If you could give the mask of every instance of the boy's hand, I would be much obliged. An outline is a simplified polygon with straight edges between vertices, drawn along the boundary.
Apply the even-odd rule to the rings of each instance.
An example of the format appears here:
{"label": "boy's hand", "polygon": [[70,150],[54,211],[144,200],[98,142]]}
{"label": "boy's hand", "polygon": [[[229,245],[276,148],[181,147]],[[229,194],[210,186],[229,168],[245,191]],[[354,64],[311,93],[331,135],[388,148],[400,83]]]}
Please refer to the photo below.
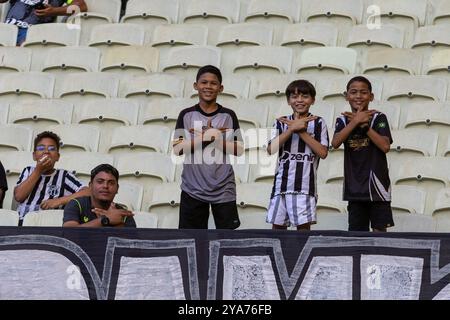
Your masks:
{"label": "boy's hand", "polygon": [[62,204],[61,200],[58,198],[54,199],[49,199],[44,201],[40,204],[40,208],[46,210],[51,209],[55,209],[59,208]]}
{"label": "boy's hand", "polygon": [[43,9],[35,9],[34,11],[37,17],[45,17],[56,16],[57,14],[57,10],[53,7],[47,4],[44,4],[45,8]]}
{"label": "boy's hand", "polygon": [[46,172],[52,169],[53,165],[53,162],[50,156],[46,155],[43,155],[41,158],[36,161],[36,169],[39,173]]}
{"label": "boy's hand", "polygon": [[281,122],[288,125],[288,130],[292,132],[293,133],[298,133],[306,131],[307,129],[308,122],[317,119],[317,116],[310,116],[303,118],[299,118],[296,115],[296,119],[292,120],[283,117],[278,119]]}
{"label": "boy's hand", "polygon": [[358,125],[362,127],[366,125],[368,125],[372,118],[373,114],[377,112],[377,110],[369,110],[363,111],[359,110],[355,113],[350,112],[346,112],[340,113],[343,115],[348,118],[349,122],[355,121]]}

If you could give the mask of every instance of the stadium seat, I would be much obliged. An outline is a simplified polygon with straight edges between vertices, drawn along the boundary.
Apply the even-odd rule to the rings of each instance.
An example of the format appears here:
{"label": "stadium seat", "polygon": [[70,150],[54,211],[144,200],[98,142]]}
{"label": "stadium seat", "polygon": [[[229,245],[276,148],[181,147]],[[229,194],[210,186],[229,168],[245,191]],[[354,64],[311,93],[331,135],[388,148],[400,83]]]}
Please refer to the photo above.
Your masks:
{"label": "stadium seat", "polygon": [[317,201],[317,211],[319,215],[322,210],[326,212],[330,211],[334,211],[340,213],[346,213],[347,211],[346,207],[348,203],[342,199],[342,186],[338,184],[318,184],[317,187],[318,200]]}
{"label": "stadium seat", "polygon": [[63,216],[64,210],[42,210],[40,211],[28,212],[25,216],[23,222],[23,227],[62,227],[63,223]]}
{"label": "stadium seat", "polygon": [[441,24],[445,25],[449,23],[450,23],[450,4],[447,0],[442,0],[437,2],[435,8],[434,6],[434,10],[431,21],[433,25],[441,25]]}
{"label": "stadium seat", "polygon": [[0,105],[0,125],[2,125],[6,124],[8,120],[9,108],[9,103],[5,102],[1,102]]}
{"label": "stadium seat", "polygon": [[156,101],[152,101],[146,104],[142,104],[139,115],[138,124],[142,124],[144,125],[149,124],[162,125],[172,130],[176,129],[175,128],[175,124],[178,118],[180,112],[184,109],[194,105],[198,102],[193,99],[165,99],[167,100]]}
{"label": "stadium seat", "polygon": [[412,44],[412,48],[428,56],[433,52],[439,51],[444,49],[448,49],[450,45],[450,36],[448,33],[448,25],[436,25],[432,26],[426,26],[419,28],[416,30],[414,39]]}
{"label": "stadium seat", "polygon": [[20,151],[31,151],[32,136],[33,132],[32,129],[27,126],[13,124],[15,125],[4,125],[0,126],[0,129],[2,133],[0,136],[0,150],[5,151],[11,151],[15,150]]}
{"label": "stadium seat", "polygon": [[383,100],[399,102],[410,103],[415,101],[419,102],[426,101],[444,101],[446,96],[447,84],[443,79],[431,76],[409,76],[408,78],[402,77],[392,77],[385,79],[383,87]]}
{"label": "stadium seat", "polygon": [[225,24],[237,23],[239,20],[239,16],[240,0],[234,0],[223,1],[219,0],[186,0],[184,1],[180,1],[180,10],[179,23],[186,24],[196,24],[205,25],[209,28],[208,37],[208,43],[215,43],[218,35],[219,27]]}
{"label": "stadium seat", "polygon": [[[340,104],[344,102],[348,105],[348,104],[345,100],[346,90],[346,86],[349,80],[358,75],[354,74],[349,75],[341,75],[322,77],[317,78],[316,85],[317,96],[316,99],[321,99],[329,103],[338,103]],[[365,75],[366,78],[371,82],[372,86],[372,92],[374,95],[374,101],[380,101],[382,96],[383,82],[383,78],[372,76]]]}
{"label": "stadium seat", "polygon": [[[119,95],[120,97],[138,101],[142,103],[145,103],[173,98],[179,98],[183,97],[184,91],[184,78],[180,76],[166,73],[153,73],[153,74],[142,76],[136,76],[132,78],[124,80],[120,82]],[[195,79],[190,79],[192,84]]]}
{"label": "stadium seat", "polygon": [[432,217],[424,215],[418,214],[393,214],[394,226],[388,229],[388,232],[436,232],[436,222]]}
{"label": "stadium seat", "polygon": [[311,230],[339,230],[348,231],[348,214],[334,211],[324,211],[317,213],[317,224],[311,225]]}
{"label": "stadium seat", "polygon": [[159,25],[155,27],[151,41],[151,45],[159,50],[160,61],[161,65],[165,64],[165,59],[170,48],[178,46],[194,45],[207,46],[208,29],[206,26],[200,25],[190,25],[184,24],[182,25]]}
{"label": "stadium seat", "polygon": [[21,72],[26,72],[30,70],[32,50],[27,48],[11,47],[0,47],[0,73]]}
{"label": "stadium seat", "polygon": [[[237,157],[235,156],[230,155],[229,158],[230,164],[232,164],[233,169],[235,177],[235,180],[236,184],[249,182],[249,179],[250,166],[247,161],[246,163],[246,158],[242,156]],[[181,176],[181,172],[180,170],[180,174]]]}
{"label": "stadium seat", "polygon": [[109,153],[116,154],[121,153],[144,152],[150,151],[167,154],[170,141],[171,141],[171,130],[166,127],[157,125],[138,125],[136,126],[126,126],[118,127],[113,130],[110,143],[107,147]]}
{"label": "stadium seat", "polygon": [[70,124],[73,110],[73,105],[69,102],[53,99],[41,99],[37,100],[22,100],[10,103],[9,123],[19,124],[23,124],[28,126],[36,132],[42,131],[50,125],[57,124]]}
{"label": "stadium seat", "polygon": [[135,213],[140,213],[141,208],[144,189],[141,185],[123,181],[119,181],[119,189],[114,199],[114,203],[119,203],[124,205],[131,211]]}
{"label": "stadium seat", "polygon": [[73,124],[69,125],[55,125],[47,127],[47,130],[57,133],[61,139],[61,152],[64,153],[83,150],[87,152],[97,152],[98,150],[100,131],[98,127],[92,125],[84,124]]}
{"label": "stadium seat", "polygon": [[424,60],[423,67],[423,74],[431,75],[436,76],[448,77],[450,70],[450,48],[445,50],[437,51],[431,53],[429,58]]}
{"label": "stadium seat", "polygon": [[[271,108],[278,108],[280,103],[286,104],[286,100],[285,91],[287,86],[293,81],[299,78],[297,75],[287,74],[281,74],[277,75],[272,75],[269,77],[259,76],[261,77],[253,77],[252,81],[250,97],[261,101],[265,101],[271,104]],[[273,125],[273,119],[269,119],[269,125]],[[315,81],[312,79],[308,79],[314,86]]]}
{"label": "stadium seat", "polygon": [[266,223],[267,210],[269,205],[271,192],[272,192],[272,184],[266,183],[244,183],[236,185],[236,193],[237,197],[236,199],[239,217],[241,224],[239,229],[270,229],[272,224]]}
{"label": "stadium seat", "polygon": [[293,72],[298,73],[302,76],[308,76],[312,75],[315,76],[319,75],[325,77],[332,75],[353,74],[355,72],[357,52],[352,49],[340,47],[319,47],[317,48],[312,48],[302,51],[299,62],[293,66]]}
{"label": "stadium seat", "polygon": [[42,71],[55,73],[62,72],[97,72],[99,67],[100,57],[100,52],[98,49],[86,47],[63,47],[59,48],[50,48],[44,61]]}
{"label": "stadium seat", "polygon": [[153,189],[158,190],[164,182],[171,182],[174,180],[175,170],[175,166],[170,156],[155,152],[143,152],[141,153],[135,153],[117,154],[115,157],[115,165],[120,175],[119,181],[127,181],[133,183],[138,183],[144,187],[143,204],[142,209],[148,208],[149,201],[152,199],[152,195]]}
{"label": "stadium seat", "polygon": [[268,106],[266,103],[255,100],[245,99],[237,99],[233,101],[229,101],[228,108],[232,109],[235,112],[238,119],[241,130],[245,130],[253,128],[265,127],[267,122],[268,112]]}
{"label": "stadium seat", "polygon": [[106,152],[111,142],[112,130],[118,127],[125,126],[136,125],[139,111],[139,104],[135,101],[124,99],[112,99],[92,100],[86,99],[75,104],[74,113],[72,121],[75,125],[78,123],[96,125],[100,130],[100,136],[99,151]]}
{"label": "stadium seat", "polygon": [[148,207],[143,206],[142,210],[149,210],[150,213],[155,213],[158,217],[158,228],[167,228],[178,229],[179,217],[179,210],[180,198],[181,192],[179,183],[165,183],[155,188],[154,188],[151,200],[148,203]]}
{"label": "stadium seat", "polygon": [[114,157],[111,155],[103,153],[95,152],[75,151],[77,152],[66,153],[64,149],[61,153],[60,160],[54,165],[58,168],[64,169],[70,172],[80,180],[86,185],[88,185],[90,178],[91,170],[97,166],[101,164],[109,164],[113,165],[114,161]]}
{"label": "stadium seat", "polygon": [[288,48],[271,46],[253,46],[249,47],[244,47],[239,49],[236,60],[233,65],[233,72],[236,74],[244,74],[248,76],[266,76],[270,77],[274,75],[289,73],[291,70],[293,55],[292,49]]}
{"label": "stadium seat", "polygon": [[194,79],[199,68],[205,65],[212,65],[220,68],[220,59],[221,53],[220,48],[209,46],[201,46],[193,45],[191,46],[175,47],[169,50],[166,61],[162,66],[160,63],[160,71],[177,74],[189,79]]}
{"label": "stadium seat", "polygon": [[283,31],[281,40],[278,44],[282,46],[291,48],[294,52],[294,57],[300,56],[300,53],[304,50],[310,48],[326,46],[333,47],[337,46],[338,30],[333,24],[321,23],[297,23],[299,24],[286,25]]}
{"label": "stadium seat", "polygon": [[278,154],[269,155],[266,150],[258,150],[258,164],[250,164],[249,178],[248,181],[251,182],[260,182],[273,183],[274,177],[275,172],[278,165]]}
{"label": "stadium seat", "polygon": [[363,0],[323,0],[316,2],[308,2],[303,11],[304,21],[309,22],[322,22],[335,24],[339,31],[340,40],[339,38],[337,43],[342,43],[342,40],[345,39],[348,32],[351,27],[362,22],[363,6]]}
{"label": "stadium seat", "polygon": [[10,8],[10,5],[9,0],[8,2],[0,4],[0,21],[2,21],[2,22],[6,20],[6,16]]}
{"label": "stadium seat", "polygon": [[142,26],[138,25],[130,24],[103,24],[94,27],[91,33],[89,41],[89,46],[98,48],[103,51],[107,48],[119,47],[133,45],[139,46],[144,44],[145,38],[145,30]]}
{"label": "stadium seat", "polygon": [[250,0],[248,4],[247,11],[245,15],[245,21],[248,22],[255,22],[255,21],[267,23],[274,24],[280,23],[280,21],[286,23],[295,23],[300,21],[300,1],[282,1],[282,2],[274,0]]}
{"label": "stadium seat", "polygon": [[0,96],[3,101],[14,101],[31,98],[36,99],[42,98],[47,99],[53,97],[53,90],[55,82],[55,79],[53,75],[49,74],[34,72],[22,73],[21,71],[16,73],[12,73],[0,77]]}
{"label": "stadium seat", "polygon": [[[18,29],[17,26],[9,24],[4,23],[0,23],[0,46],[14,46],[16,45]],[[0,21],[5,21],[4,17]],[[4,4],[0,4],[3,5],[4,7]]]}
{"label": "stadium seat", "polygon": [[217,47],[221,48],[222,53],[221,60],[221,68],[224,70],[231,70],[234,62],[238,57],[239,48],[253,46],[268,46],[272,45],[273,33],[273,28],[271,25],[254,23],[241,23],[239,24],[231,24],[222,26],[218,32],[218,38],[215,44]]}
{"label": "stadium seat", "polygon": [[437,232],[448,232],[450,225],[450,188],[444,188],[439,190],[437,194],[435,203],[432,210],[432,214],[436,222]]}
{"label": "stadium seat", "polygon": [[405,47],[409,47],[412,41],[416,29],[420,26],[424,26],[427,12],[427,1],[417,0],[375,0],[370,3],[370,7],[376,7],[375,11],[368,10],[364,18],[366,20],[370,18],[370,16],[379,15],[381,18],[380,24],[394,24],[403,27],[405,31]]}
{"label": "stadium seat", "polygon": [[10,210],[8,209],[0,209],[0,226],[18,226],[19,216],[17,211]]}
{"label": "stadium seat", "polygon": [[13,190],[17,183],[20,175],[25,167],[36,164],[33,160],[32,153],[31,151],[7,151],[1,150],[1,162],[4,167],[9,190],[6,192],[3,204],[3,209],[10,209],[15,210],[17,206],[17,202],[13,198]]}
{"label": "stadium seat", "polygon": [[443,153],[442,151],[442,156],[446,156],[446,157],[450,156],[450,135],[449,137],[448,135],[447,140]]}
{"label": "stadium seat", "polygon": [[[321,173],[326,175],[325,182],[328,184],[337,184],[342,185],[342,184],[344,180],[344,161],[343,157],[331,162],[330,161],[329,159],[322,162],[328,162],[327,164],[328,168],[327,173],[323,172]],[[320,169],[324,169],[326,168],[322,168]]]}
{"label": "stadium seat", "polygon": [[394,130],[391,132],[394,143],[391,146],[391,151],[388,155],[392,160],[392,156],[396,155],[395,159],[401,160],[404,155],[412,155],[416,156],[421,155],[429,157],[430,156],[435,156],[437,148],[439,134],[435,131],[416,128],[408,128],[410,129]]}
{"label": "stadium seat", "polygon": [[67,22],[72,24],[79,25],[81,29],[80,42],[81,45],[87,45],[91,32],[95,26],[100,24],[111,23],[115,23],[119,22],[119,19],[121,7],[121,0],[85,0],[88,8],[88,12],[81,12],[68,18]]}
{"label": "stadium seat", "polygon": [[[391,188],[392,198],[391,205],[392,209],[395,214],[426,214],[425,209],[426,197],[427,195],[425,190],[419,187],[404,185],[392,185]],[[396,221],[394,221],[397,225]]]}
{"label": "stadium seat", "polygon": [[388,102],[380,102],[378,103],[371,103],[369,107],[371,109],[379,111],[385,114],[388,120],[391,130],[395,130],[399,129],[400,118],[401,112],[401,104],[399,104]]}
{"label": "stadium seat", "polygon": [[105,49],[102,56],[100,70],[102,72],[112,72],[127,75],[137,75],[146,74],[158,71],[159,57],[159,50],[145,46],[124,46],[122,47],[118,47]]}
{"label": "stadium seat", "polygon": [[158,224],[158,217],[156,214],[149,212],[144,212],[134,211],[134,218],[136,225],[137,228],[157,228]]}
{"label": "stadium seat", "polygon": [[30,27],[28,31],[26,40],[22,45],[22,46],[33,50],[31,68],[34,71],[38,71],[42,70],[44,62],[50,48],[65,46],[79,46],[80,30],[73,28],[68,28],[67,24],[63,23],[45,23],[43,24],[37,24]]}
{"label": "stadium seat", "polygon": [[422,58],[420,54],[412,50],[408,49],[389,48],[387,49],[378,49],[373,51],[367,52],[367,55],[362,64],[362,73],[366,74],[384,76],[419,75],[421,70],[421,60]]}
{"label": "stadium seat", "polygon": [[125,14],[121,19],[121,23],[129,23],[140,24],[145,26],[151,28],[157,25],[177,23],[179,6],[178,0],[130,0],[127,2]]}
{"label": "stadium seat", "polygon": [[55,84],[54,97],[75,101],[80,101],[80,99],[96,99],[113,98],[117,97],[119,81],[116,77],[110,74],[98,72],[99,73],[86,73],[70,73],[58,78]]}

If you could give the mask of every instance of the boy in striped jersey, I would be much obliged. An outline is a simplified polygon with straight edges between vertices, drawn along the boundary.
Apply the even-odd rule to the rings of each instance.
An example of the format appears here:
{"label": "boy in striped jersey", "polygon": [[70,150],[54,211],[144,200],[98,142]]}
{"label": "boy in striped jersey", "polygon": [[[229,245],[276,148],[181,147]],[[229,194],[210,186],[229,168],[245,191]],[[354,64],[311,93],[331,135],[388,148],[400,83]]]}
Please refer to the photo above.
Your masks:
{"label": "boy in striped jersey", "polygon": [[370,103],[374,97],[370,81],[366,77],[358,76],[352,78],[347,85],[346,99],[350,104],[351,112],[345,112],[336,119],[335,131],[332,142],[332,147],[337,148],[344,142],[344,187],[343,198],[348,201],[349,225],[349,231],[369,231],[369,223],[373,231],[386,231],[386,228],[394,225],[391,207],[391,191],[386,154],[390,149],[390,144],[393,142],[387,117],[383,113],[368,109]]}
{"label": "boy in striped jersey", "polygon": [[19,204],[18,208],[19,216],[19,226],[22,225],[24,216],[29,212],[44,209],[56,209],[61,208],[73,198],[90,195],[89,189],[83,185],[79,180],[66,170],[53,168],[60,157],[59,151],[60,141],[59,136],[52,132],[45,131],[37,135],[34,141],[34,145],[33,160],[36,161],[36,166],[29,166],[23,169],[16,186],[14,190],[14,198]]}
{"label": "boy in striped jersey", "polygon": [[310,225],[316,223],[317,186],[316,181],[319,158],[326,159],[328,152],[328,133],[326,124],[322,118],[311,114],[309,110],[315,99],[316,92],[314,86],[306,80],[296,80],[289,84],[285,92],[287,100],[293,111],[292,115],[279,118],[275,122],[272,136],[267,148],[269,155],[278,152],[279,156],[278,168],[276,172],[266,222],[271,223],[273,229],[286,229],[293,224],[299,231],[310,230]]}

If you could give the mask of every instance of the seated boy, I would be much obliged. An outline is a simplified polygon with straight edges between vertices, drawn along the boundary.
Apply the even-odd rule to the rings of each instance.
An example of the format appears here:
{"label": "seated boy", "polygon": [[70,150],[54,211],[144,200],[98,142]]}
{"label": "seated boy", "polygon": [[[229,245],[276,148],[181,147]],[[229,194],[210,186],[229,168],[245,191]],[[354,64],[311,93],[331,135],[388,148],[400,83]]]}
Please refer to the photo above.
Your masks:
{"label": "seated boy", "polygon": [[25,215],[31,211],[37,211],[43,209],[56,209],[61,208],[72,199],[78,197],[90,194],[89,188],[83,186],[79,180],[66,170],[60,169],[55,169],[55,163],[59,160],[60,156],[59,152],[60,140],[59,136],[52,132],[45,131],[37,135],[34,141],[34,145],[33,160],[36,161],[36,166],[29,166],[23,169],[16,186],[14,190],[14,198],[19,204],[18,208],[19,216],[19,226],[21,226]]}

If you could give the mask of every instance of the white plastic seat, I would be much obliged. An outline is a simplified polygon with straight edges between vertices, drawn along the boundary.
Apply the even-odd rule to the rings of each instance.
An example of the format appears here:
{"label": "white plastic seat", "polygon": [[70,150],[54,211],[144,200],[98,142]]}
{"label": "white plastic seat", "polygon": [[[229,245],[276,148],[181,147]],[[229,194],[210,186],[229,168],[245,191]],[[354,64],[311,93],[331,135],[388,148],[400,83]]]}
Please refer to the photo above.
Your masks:
{"label": "white plastic seat", "polygon": [[439,50],[447,49],[450,45],[450,36],[448,32],[448,25],[436,25],[432,26],[426,26],[416,29],[415,36],[412,45],[412,49],[418,50],[429,55],[431,52],[435,52]]}
{"label": "white plastic seat", "polygon": [[[426,197],[427,195],[425,190],[419,187],[410,186],[406,185],[391,185],[392,191],[392,198],[391,205],[392,209],[395,213],[420,214],[426,214],[425,209]],[[398,225],[398,224],[395,220],[395,224]]]}
{"label": "white plastic seat", "polygon": [[218,38],[215,44],[217,47],[221,48],[222,53],[221,60],[221,68],[224,70],[231,70],[234,62],[238,57],[239,49],[244,47],[253,46],[268,46],[272,45],[273,35],[273,28],[271,25],[258,23],[241,23],[237,24],[231,24],[222,26],[218,32]]}
{"label": "white plastic seat", "polygon": [[[342,185],[342,184],[344,180],[344,164],[343,157],[339,158],[335,161],[329,162],[329,160],[327,164],[328,168],[327,173],[323,172],[320,174],[325,175],[325,182],[328,184],[337,184]],[[326,162],[328,161],[323,161]],[[321,168],[324,169],[326,168]]]}
{"label": "white plastic seat", "polygon": [[339,230],[348,231],[348,214],[334,211],[330,210],[331,211],[327,211],[321,210],[324,212],[318,212],[317,217],[317,224],[311,225],[311,230]]}
{"label": "white plastic seat", "polygon": [[325,0],[323,1],[306,3],[303,12],[304,21],[309,22],[318,22],[333,23],[340,31],[340,39],[338,39],[339,43],[345,38],[348,31],[353,25],[360,24],[362,20],[363,8],[363,0]]}
{"label": "white plastic seat", "polygon": [[54,132],[60,136],[61,140],[61,153],[69,152],[74,151],[79,151],[83,150],[87,152],[97,152],[99,143],[100,132],[98,127],[92,125],[84,124],[72,124],[70,125],[56,125],[47,127],[47,130]]}
{"label": "white plastic seat", "polygon": [[444,101],[446,96],[447,84],[445,80],[430,76],[410,76],[407,78],[403,77],[396,77],[388,78],[384,81],[383,100],[410,103],[415,101],[419,102],[424,101]]}
{"label": "white plastic seat", "polygon": [[139,125],[137,126],[124,126],[115,128],[112,132],[111,141],[108,147],[108,152],[116,154],[119,153],[146,152],[151,151],[168,154],[169,143],[171,140],[171,130],[166,127],[157,125]]}
{"label": "white plastic seat", "polygon": [[186,0],[184,1],[180,1],[180,10],[179,23],[186,24],[198,24],[205,25],[209,28],[208,37],[209,43],[214,43],[217,39],[219,27],[225,24],[237,23],[239,21],[240,5],[240,0],[234,0],[223,1],[217,0]]}
{"label": "white plastic seat", "polygon": [[121,74],[129,75],[144,74],[158,71],[159,55],[159,51],[153,48],[144,46],[124,46],[122,47],[118,47],[106,49],[102,56],[100,71],[103,72],[113,72]]}
{"label": "white plastic seat", "polygon": [[219,48],[210,46],[201,46],[193,45],[189,46],[175,47],[169,50],[165,64],[160,66],[160,71],[178,74],[183,76],[188,79],[195,79],[196,73],[199,68],[205,65],[212,65],[220,68],[220,61],[221,51]]}
{"label": "white plastic seat", "polygon": [[444,188],[439,190],[437,194],[435,202],[432,208],[432,213],[433,217],[436,222],[436,232],[448,232],[450,225],[450,188]]}
{"label": "white plastic seat", "polygon": [[173,181],[175,173],[175,166],[170,156],[154,152],[144,152],[140,153],[134,153],[118,154],[115,158],[116,160],[115,165],[119,173],[120,177],[119,181],[126,181],[141,184],[144,188],[143,203],[141,208],[144,210],[149,207],[150,200],[152,197],[153,189],[158,190],[164,183]]}
{"label": "white plastic seat", "polygon": [[20,151],[31,151],[32,135],[32,129],[27,126],[19,125],[3,125],[0,126],[2,134],[0,136],[0,150],[7,150],[11,151],[15,150]]}
{"label": "white plastic seat", "polygon": [[165,228],[178,229],[179,219],[179,210],[180,198],[181,192],[180,185],[177,181],[176,183],[164,183],[154,188],[151,200],[148,203],[148,207],[143,207],[143,209],[148,210],[158,216],[158,228]]}
{"label": "white plastic seat", "polygon": [[364,19],[366,20],[378,14],[381,18],[379,23],[383,24],[394,24],[403,27],[405,31],[405,47],[409,47],[414,35],[415,30],[420,26],[424,26],[427,12],[427,1],[417,0],[376,0],[371,1],[368,8],[377,9],[375,10],[367,10]]}
{"label": "white plastic seat", "polygon": [[42,71],[55,73],[56,72],[79,72],[83,71],[88,72],[97,72],[99,67],[100,57],[100,52],[98,49],[86,47],[63,47],[59,48],[50,48],[44,61]]}
{"label": "white plastic seat", "polygon": [[449,137],[448,135],[446,144],[442,153],[442,156],[444,156],[448,157],[450,154],[450,135]]}
{"label": "white plastic seat", "polygon": [[302,51],[299,62],[293,66],[293,72],[298,73],[302,76],[311,75],[319,75],[324,76],[346,74],[351,74],[355,73],[357,52],[352,49],[340,47],[319,47],[317,48],[312,48]]}
{"label": "white plastic seat", "polygon": [[79,99],[96,99],[113,98],[117,97],[119,81],[115,76],[107,73],[93,72],[95,73],[73,73],[67,74],[62,77],[58,78],[55,84],[54,97],[66,99],[74,101],[79,101]]}
{"label": "white plastic seat", "polygon": [[31,62],[31,58],[32,50],[27,48],[11,47],[0,47],[0,73],[11,72],[26,72],[30,70]]}
{"label": "white plastic seat", "polygon": [[156,214],[149,212],[135,212],[137,211],[133,212],[135,214],[133,218],[134,218],[136,225],[137,228],[157,228],[158,224],[158,217]]}
{"label": "white plastic seat", "polygon": [[288,48],[271,46],[253,46],[249,47],[244,47],[239,49],[235,63],[233,65],[233,72],[237,74],[269,76],[288,73],[291,71],[293,55],[292,49]]}
{"label": "white plastic seat", "polygon": [[0,209],[0,225],[3,226],[18,226],[19,216],[17,211],[15,211],[7,209]]}
{"label": "white plastic seat", "polygon": [[99,151],[106,152],[111,142],[112,130],[118,127],[125,126],[136,125],[139,111],[139,104],[135,101],[124,99],[113,99],[91,100],[88,99],[75,104],[74,113],[72,121],[74,123],[90,124],[98,127],[100,131],[100,136]]}
{"label": "white plastic seat", "polygon": [[20,124],[26,125],[38,132],[53,124],[70,124],[73,110],[73,105],[70,103],[65,101],[50,99],[41,99],[37,100],[23,100],[10,103],[9,123]]}
{"label": "white plastic seat", "polygon": [[237,199],[236,199],[239,217],[241,224],[239,229],[270,229],[271,225],[266,222],[267,209],[269,205],[272,188],[272,184],[266,183],[243,183],[236,186]]}
{"label": "white plastic seat", "polygon": [[109,164],[113,165],[114,161],[114,157],[111,155],[103,153],[95,152],[78,151],[76,152],[66,153],[64,149],[61,153],[60,160],[54,165],[58,168],[64,169],[70,172],[79,179],[87,185],[90,180],[90,174],[92,169],[101,164]]}
{"label": "white plastic seat", "polygon": [[149,101],[155,101],[170,98],[176,98],[183,97],[184,91],[184,78],[180,76],[171,74],[161,73],[155,73],[150,75],[140,76],[136,76],[132,78],[120,81],[119,96],[131,100],[136,100],[142,103],[145,103]]}
{"label": "white plastic seat", "polygon": [[142,105],[140,111],[139,115],[138,124],[145,125],[149,124],[152,125],[161,125],[166,127],[172,130],[175,128],[175,124],[178,118],[180,112],[184,109],[194,105],[199,101],[192,99],[181,99],[169,99],[158,101],[151,101],[148,103]]}
{"label": "white plastic seat", "polygon": [[42,210],[40,211],[29,212],[24,216],[23,226],[26,227],[28,226],[33,227],[62,227],[63,221],[63,216],[64,210]]}
{"label": "white plastic seat", "polygon": [[271,24],[280,23],[280,21],[290,23],[300,22],[300,13],[301,1],[294,1],[258,0],[251,0],[248,4],[247,11],[244,18],[246,22],[254,21],[262,22],[266,22],[268,18]]}
{"label": "white plastic seat", "polygon": [[382,76],[415,75],[420,74],[421,64],[421,60],[422,58],[420,54],[412,50],[408,49],[389,48],[387,49],[379,49],[368,52],[365,60],[362,66],[362,72],[365,74],[372,74]]}
{"label": "white plastic seat", "polygon": [[2,125],[6,124],[8,120],[9,108],[9,103],[5,102],[0,102],[0,125]]}
{"label": "white plastic seat", "polygon": [[178,0],[130,0],[127,2],[125,14],[121,19],[121,23],[130,23],[139,24],[150,27],[162,24],[168,24],[177,23],[179,6]]}
{"label": "white plastic seat", "polygon": [[437,225],[433,218],[429,216],[418,214],[394,214],[393,217],[394,222],[394,226],[388,229],[388,232],[426,232],[428,233],[437,231],[436,230]]}
{"label": "white plastic seat", "polygon": [[412,153],[411,155],[436,156],[437,147],[439,134],[435,131],[416,128],[408,128],[410,129],[395,130],[391,132],[392,136],[394,142],[391,145],[391,151],[389,155],[390,156],[397,153],[400,157],[405,154]]}
{"label": "white plastic seat", "polygon": [[381,112],[385,114],[388,120],[391,129],[395,130],[399,129],[400,118],[401,110],[401,105],[399,104],[388,102],[381,102],[377,103],[371,103],[369,107],[371,109],[373,109]]}
{"label": "white plastic seat", "polygon": [[120,0],[85,0],[88,10],[87,12],[81,12],[68,18],[67,23],[72,24],[79,25],[81,30],[80,39],[80,45],[87,45],[91,32],[95,26],[102,24],[109,23],[115,23],[119,22],[121,6],[122,5]]}
{"label": "white plastic seat", "polygon": [[47,99],[52,97],[55,80],[54,75],[42,73],[35,72],[21,73],[13,73],[0,77],[0,96],[3,101],[15,101],[23,99],[32,98],[37,99],[42,98]]}
{"label": "white plastic seat", "polygon": [[132,45],[143,45],[145,40],[145,28],[139,25],[129,24],[102,24],[95,26],[92,30],[89,42],[89,46],[98,48],[104,50],[107,48],[118,47]]}
{"label": "white plastic seat", "polygon": [[114,199],[114,202],[119,203],[125,205],[128,209],[134,213],[136,219],[136,214],[140,213],[141,208],[144,189],[141,185],[128,182],[124,181],[119,181],[119,189]]}
{"label": "white plastic seat", "polygon": [[228,103],[228,107],[232,109],[236,114],[236,115],[239,120],[241,130],[246,130],[250,128],[254,128],[265,127],[267,122],[268,112],[268,105],[263,102],[255,100],[243,99],[237,99]]}
{"label": "white plastic seat", "polygon": [[[347,202],[342,200],[342,186],[337,184],[318,184],[317,187],[318,200],[317,203],[317,209],[318,211],[322,209],[327,210],[335,211],[341,213],[347,213],[346,205],[347,207]],[[320,212],[319,215],[320,218]]]}
{"label": "white plastic seat", "polygon": [[431,53],[429,58],[424,60],[423,67],[423,74],[438,76],[448,77],[450,73],[450,48],[445,50],[437,51]]}
{"label": "white plastic seat", "polygon": [[79,46],[80,30],[75,28],[68,28],[67,24],[63,23],[46,23],[44,24],[39,24],[33,25],[28,29],[26,41],[22,45],[22,46],[33,50],[33,53],[31,66],[31,70],[38,71],[42,70],[44,62],[50,48],[65,46]]}
{"label": "white plastic seat", "polygon": [[444,25],[449,23],[450,21],[450,4],[447,0],[442,0],[437,2],[435,5],[433,14],[431,18],[431,21],[433,25],[439,25],[443,24]]}
{"label": "white plastic seat", "polygon": [[[287,74],[281,74],[279,75],[272,75],[269,77],[260,76],[262,77],[254,77],[252,81],[251,91],[250,97],[258,100],[265,101],[272,103],[271,107],[272,109],[278,107],[278,104],[282,102],[286,105],[286,100],[285,91],[287,86],[293,81],[299,78],[297,75]],[[308,79],[314,86],[315,83],[314,79]],[[269,124],[271,125],[274,123],[270,122]]]}
{"label": "white plastic seat", "polygon": [[250,164],[249,177],[248,182],[262,182],[273,183],[275,172],[278,165],[278,154],[269,155],[266,150],[258,150],[258,164]]}
{"label": "white plastic seat", "polygon": [[[8,24],[4,23],[0,23],[0,46],[15,46],[16,44],[18,31],[18,27],[15,25]],[[0,20],[1,22],[5,21],[3,18]],[[6,4],[2,4],[3,7]]]}

